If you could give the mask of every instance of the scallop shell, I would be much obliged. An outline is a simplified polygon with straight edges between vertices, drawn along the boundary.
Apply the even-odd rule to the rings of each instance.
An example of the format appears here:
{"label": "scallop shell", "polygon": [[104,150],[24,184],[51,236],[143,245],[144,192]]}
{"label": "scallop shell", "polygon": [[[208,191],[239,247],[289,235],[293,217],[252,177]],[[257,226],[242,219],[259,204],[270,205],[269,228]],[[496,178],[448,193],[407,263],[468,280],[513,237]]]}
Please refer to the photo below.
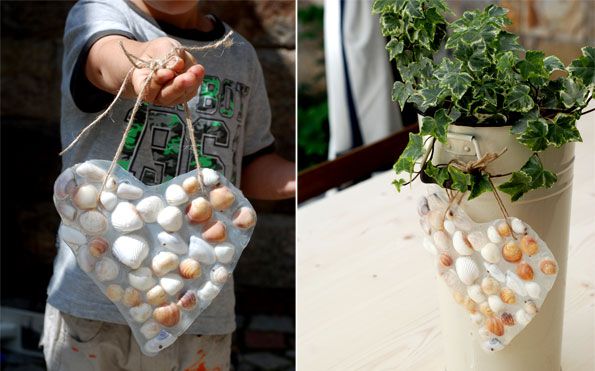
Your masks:
{"label": "scallop shell", "polygon": [[516,272],[518,276],[522,279],[526,281],[529,281],[533,279],[534,275],[533,269],[532,269],[530,265],[525,262],[522,262],[517,265]]}
{"label": "scallop shell", "polygon": [[140,331],[146,339],[150,339],[153,338],[158,335],[161,329],[161,328],[158,323],[152,320],[147,322],[140,327]]}
{"label": "scallop shell", "polygon": [[479,231],[472,231],[474,232],[470,232],[467,236],[468,241],[469,241],[474,249],[474,250],[478,251],[483,247],[489,242],[487,238],[483,232]]}
{"label": "scallop shell", "polygon": [[174,295],[182,289],[184,285],[182,278],[176,274],[168,274],[160,279],[160,284],[166,292],[170,295]]}
{"label": "scallop shell", "polygon": [[479,309],[481,313],[485,315],[487,317],[491,317],[495,315],[488,302],[486,300],[479,305]]}
{"label": "scallop shell", "polygon": [[141,291],[145,291],[149,289],[155,285],[156,281],[153,277],[152,273],[150,269],[146,267],[142,267],[135,270],[128,272],[128,279],[131,286]]}
{"label": "scallop shell", "polygon": [[522,257],[522,252],[520,248],[516,242],[514,241],[510,241],[504,245],[502,249],[502,255],[505,260],[509,262],[514,263],[520,261]]}
{"label": "scallop shell", "polygon": [[459,257],[455,263],[455,267],[457,274],[459,278],[464,284],[468,286],[473,284],[480,274],[479,268],[475,262],[471,258],[467,257]]}
{"label": "scallop shell", "polygon": [[144,224],[134,205],[128,202],[121,202],[120,201],[111,215],[111,222],[113,227],[118,231],[127,233],[138,230],[142,228]]}
{"label": "scallop shell", "polygon": [[102,256],[109,248],[109,244],[108,241],[103,238],[99,237],[95,238],[89,242],[88,248],[91,255],[98,258]]}
{"label": "scallop shell", "polygon": [[517,234],[526,234],[527,232],[527,228],[526,226],[520,219],[516,218],[512,218],[511,222],[512,230]]}
{"label": "scallop shell", "polygon": [[163,288],[161,286],[157,285],[150,289],[146,294],[146,299],[148,303],[155,306],[159,306],[165,304],[167,301],[167,294]]}
{"label": "scallop shell", "polygon": [[521,296],[526,296],[527,294],[525,286],[523,281],[514,273],[510,271],[508,271],[506,275],[506,286],[513,290],[515,293]]}
{"label": "scallop shell", "polygon": [[490,295],[488,298],[488,303],[493,312],[496,313],[502,312],[506,307],[506,305],[499,296],[495,295]]}
{"label": "scallop shell", "polygon": [[491,333],[497,336],[501,336],[504,335],[504,326],[502,322],[499,318],[493,317],[487,319],[486,324],[486,329]]}
{"label": "scallop shell", "polygon": [[539,248],[537,241],[532,237],[528,235],[524,235],[521,239],[521,244],[520,242],[522,252],[527,255],[529,256],[533,256],[534,255],[538,252]]}
{"label": "scallop shell", "polygon": [[83,210],[89,210],[93,209],[97,207],[98,194],[97,190],[94,186],[89,184],[85,184],[77,188],[72,200],[75,206]]}
{"label": "scallop shell", "polygon": [[510,237],[512,234],[512,232],[509,226],[506,222],[501,222],[496,226],[499,235],[502,237]]}
{"label": "scallop shell", "polygon": [[450,247],[450,239],[446,233],[444,231],[438,230],[433,233],[433,240],[438,250],[446,252]]}
{"label": "scallop shell", "polygon": [[540,271],[547,275],[555,275],[557,272],[557,265],[555,261],[545,258],[547,259],[543,259],[539,264]]}
{"label": "scallop shell", "polygon": [[178,256],[171,252],[161,252],[153,257],[151,266],[156,275],[162,276],[171,271],[177,269],[179,262]]}
{"label": "scallop shell", "polygon": [[427,214],[430,211],[427,198],[422,196],[419,200],[418,203],[418,212],[419,216],[423,216]]}
{"label": "scallop shell", "polygon": [[132,185],[128,183],[120,183],[117,189],[116,193],[118,197],[127,200],[136,200],[140,199],[143,195],[143,190],[136,186]]}
{"label": "scallop shell", "polygon": [[201,301],[205,302],[209,302],[213,300],[218,294],[220,290],[220,288],[212,283],[212,282],[209,281],[205,283],[205,285],[198,291],[198,295]]}
{"label": "scallop shell", "polygon": [[203,240],[195,236],[191,236],[190,239],[189,252],[189,256],[196,259],[200,262],[204,264],[209,265],[214,264],[216,260],[213,248],[210,244]]}
{"label": "scallop shell", "polygon": [[108,223],[107,218],[100,212],[95,210],[91,210],[85,212],[80,215],[78,220],[79,224],[84,231],[88,235],[100,235],[106,232],[108,227]]}
{"label": "scallop shell", "polygon": [[117,263],[113,259],[106,257],[104,257],[96,263],[95,268],[95,274],[98,280],[103,282],[113,280],[118,276],[119,270]]}
{"label": "scallop shell", "polygon": [[497,280],[491,277],[486,277],[482,279],[481,285],[482,291],[487,295],[492,295],[498,293],[500,286]]}
{"label": "scallop shell", "polygon": [[166,232],[160,232],[157,237],[161,245],[165,248],[177,254],[186,254],[188,251],[188,246],[181,237],[177,234],[173,234]]}
{"label": "scallop shell", "polygon": [[122,299],[123,304],[124,304],[129,307],[133,307],[139,305],[141,302],[141,295],[139,291],[131,287],[129,287],[125,289]]}
{"label": "scallop shell", "polygon": [[149,252],[148,244],[142,237],[134,235],[125,235],[117,238],[114,242],[112,248],[112,252],[117,259],[123,264],[133,269],[139,268],[143,261],[147,256]]}
{"label": "scallop shell", "polygon": [[226,264],[231,262],[234,256],[235,252],[235,248],[231,244],[227,243],[223,243],[216,246],[214,250],[215,254],[216,257],[219,262]]}
{"label": "scallop shell", "polygon": [[427,236],[425,236],[423,240],[423,246],[429,253],[433,255],[437,255],[438,253],[437,249],[430,238]]}
{"label": "scallop shell", "polygon": [[467,288],[467,292],[469,297],[478,304],[483,302],[487,299],[486,298],[483,294],[482,289],[479,285],[472,285]]}
{"label": "scallop shell", "polygon": [[167,202],[171,205],[176,206],[186,203],[188,200],[188,195],[180,185],[176,184],[172,184],[168,186],[165,192],[165,198]]}
{"label": "scallop shell", "polygon": [[215,221],[206,224],[203,229],[202,237],[207,241],[213,243],[224,242],[227,238],[227,234],[226,227],[224,223],[220,221]]}
{"label": "scallop shell", "polygon": [[202,169],[202,178],[203,184],[207,187],[212,187],[218,184],[219,182],[219,174],[215,171],[211,169],[207,168],[203,168],[205,169]]}
{"label": "scallop shell", "polygon": [[497,244],[502,242],[502,238],[495,227],[494,226],[490,226],[487,230],[487,235],[489,240],[493,243]]}
{"label": "scallop shell", "polygon": [[500,318],[503,324],[510,327],[515,325],[515,322],[514,317],[512,314],[505,312],[500,316]]}
{"label": "scallop shell", "polygon": [[180,319],[180,311],[176,304],[172,303],[168,305],[163,306],[156,308],[153,312],[153,319],[160,324],[167,327],[171,327],[176,325]]}
{"label": "scallop shell", "polygon": [[234,194],[230,190],[230,189],[224,186],[213,189],[209,194],[209,199],[213,208],[218,211],[223,211],[227,209],[235,202],[235,198]]}
{"label": "scallop shell", "polygon": [[95,267],[96,261],[97,263],[97,258],[90,254],[89,248],[81,248],[78,252],[76,257],[78,265],[82,271],[88,273],[92,272]]}
{"label": "scallop shell", "polygon": [[150,196],[138,202],[136,209],[138,213],[142,219],[146,223],[153,223],[157,220],[157,216],[164,206],[163,202],[160,197],[154,196]]}
{"label": "scallop shell", "polygon": [[508,288],[509,287],[505,287],[501,289],[500,293],[500,297],[504,303],[508,304],[512,304],[516,303],[516,298],[515,294],[512,289]]}
{"label": "scallop shell", "polygon": [[439,255],[438,260],[440,267],[444,268],[448,268],[449,267],[453,264],[453,259],[447,254],[443,253]]}
{"label": "scallop shell", "polygon": [[191,310],[195,308],[197,304],[198,300],[196,295],[195,293],[191,291],[186,291],[180,298],[177,303],[178,306],[185,310]]}
{"label": "scallop shell", "polygon": [[430,225],[433,230],[441,230],[443,227],[444,218],[442,212],[437,210],[431,210],[427,216]]}
{"label": "scallop shell", "polygon": [[162,227],[162,228],[168,232],[175,232],[182,228],[183,222],[183,216],[181,210],[174,206],[167,206],[159,212],[157,217],[157,221]]}
{"label": "scallop shell", "polygon": [[470,243],[467,239],[465,235],[460,231],[456,231],[453,236],[453,246],[456,251],[461,255],[472,255],[474,251]]}
{"label": "scallop shell", "polygon": [[530,300],[527,300],[524,305],[524,309],[528,314],[532,316],[535,315],[539,311],[536,303]]}
{"label": "scallop shell", "polygon": [[114,193],[110,192],[103,191],[100,196],[100,200],[101,204],[106,210],[111,211],[114,209],[118,202],[118,198],[117,197]]}
{"label": "scallop shell", "polygon": [[440,276],[448,287],[455,291],[460,290],[464,290],[465,288],[461,281],[459,279],[454,269],[448,269],[441,273],[440,272]]}
{"label": "scallop shell", "polygon": [[106,171],[91,163],[86,162],[77,166],[75,170],[76,174],[87,179],[92,182],[103,182],[103,181],[107,175]]}
{"label": "scallop shell", "polygon": [[193,279],[198,278],[201,274],[201,269],[200,264],[198,261],[191,258],[187,258],[181,262],[179,266],[179,270],[180,276],[186,279]]}
{"label": "scallop shell", "polygon": [[524,326],[528,325],[532,318],[532,316],[528,314],[525,310],[521,309],[520,309],[516,312],[515,316],[515,319],[518,324],[524,327]]}
{"label": "scallop shell", "polygon": [[76,183],[73,171],[71,169],[67,169],[59,175],[54,184],[54,195],[59,199],[63,199],[69,196],[72,196],[76,189]]}
{"label": "scallop shell", "polygon": [[200,185],[197,178],[194,176],[190,176],[183,181],[182,186],[185,192],[189,195],[196,193],[200,190]]}
{"label": "scallop shell", "polygon": [[453,235],[456,231],[456,227],[453,221],[449,220],[445,220],[443,224],[443,228],[449,235]]}
{"label": "scallop shell", "polygon": [[210,276],[211,280],[216,284],[222,285],[226,282],[230,275],[230,272],[223,266],[217,266],[212,269]]}
{"label": "scallop shell", "polygon": [[129,310],[130,316],[137,322],[142,323],[149,319],[151,316],[152,312],[152,308],[149,304],[145,303],[140,304],[140,305],[133,307]]}
{"label": "scallop shell", "polygon": [[472,314],[477,312],[477,305],[475,301],[468,297],[467,296],[464,300],[463,305],[468,312]]}
{"label": "scallop shell", "polygon": [[76,229],[62,224],[59,229],[59,235],[62,240],[68,244],[81,245],[86,243],[87,239],[85,235]]}
{"label": "scallop shell", "polygon": [[493,277],[497,280],[502,283],[506,281],[506,277],[505,275],[500,269],[497,265],[484,262],[484,265],[489,275]]}
{"label": "scallop shell", "polygon": [[534,299],[539,299],[539,298],[541,294],[541,287],[538,283],[534,282],[528,282],[526,283],[525,284],[525,288],[529,296]]}
{"label": "scallop shell", "polygon": [[213,210],[210,203],[203,197],[200,197],[193,200],[186,210],[186,214],[191,224],[196,224],[205,222],[211,218]]}
{"label": "scallop shell", "polygon": [[123,288],[119,285],[115,284],[111,284],[106,287],[106,290],[105,295],[113,302],[117,302],[121,300],[123,296],[124,292]]}
{"label": "scallop shell", "polygon": [[493,243],[487,243],[481,250],[481,254],[482,256],[487,262],[495,264],[499,262],[501,257],[500,249]]}
{"label": "scallop shell", "polygon": [[58,205],[57,209],[61,217],[71,222],[73,221],[76,215],[76,209],[70,205],[65,203],[62,203]]}
{"label": "scallop shell", "polygon": [[243,229],[247,229],[253,227],[256,223],[256,214],[252,208],[246,207],[242,207],[234,213],[233,218],[233,224],[238,228]]}

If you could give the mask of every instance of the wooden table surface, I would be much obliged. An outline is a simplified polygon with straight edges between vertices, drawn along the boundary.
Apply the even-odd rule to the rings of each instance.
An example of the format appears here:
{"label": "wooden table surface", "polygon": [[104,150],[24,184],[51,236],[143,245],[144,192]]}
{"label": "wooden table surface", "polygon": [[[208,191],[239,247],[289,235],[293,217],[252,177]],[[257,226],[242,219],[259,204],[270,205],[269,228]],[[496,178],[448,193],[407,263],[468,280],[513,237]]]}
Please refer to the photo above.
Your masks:
{"label": "wooden table surface", "polygon": [[[297,364],[298,370],[443,370],[441,333],[439,328],[437,286],[432,257],[421,247],[422,235],[417,216],[417,199],[425,192],[420,183],[397,194],[391,183],[394,174],[386,172],[333,195],[298,208],[297,261]],[[579,124],[584,143],[577,143],[572,205],[570,245],[565,309],[562,366],[564,371],[595,371],[595,112],[582,118]]]}

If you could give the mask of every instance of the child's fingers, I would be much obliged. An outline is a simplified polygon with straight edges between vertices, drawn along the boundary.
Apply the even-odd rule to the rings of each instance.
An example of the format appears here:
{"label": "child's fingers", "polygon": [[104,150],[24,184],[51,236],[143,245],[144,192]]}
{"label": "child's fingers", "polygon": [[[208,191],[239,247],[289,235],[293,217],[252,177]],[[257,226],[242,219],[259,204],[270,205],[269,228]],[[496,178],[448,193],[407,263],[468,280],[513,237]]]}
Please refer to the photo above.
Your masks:
{"label": "child's fingers", "polygon": [[187,72],[178,76],[169,83],[164,86],[159,93],[157,101],[164,105],[169,105],[185,96],[187,91],[192,91],[196,92],[201,81],[194,73]]}

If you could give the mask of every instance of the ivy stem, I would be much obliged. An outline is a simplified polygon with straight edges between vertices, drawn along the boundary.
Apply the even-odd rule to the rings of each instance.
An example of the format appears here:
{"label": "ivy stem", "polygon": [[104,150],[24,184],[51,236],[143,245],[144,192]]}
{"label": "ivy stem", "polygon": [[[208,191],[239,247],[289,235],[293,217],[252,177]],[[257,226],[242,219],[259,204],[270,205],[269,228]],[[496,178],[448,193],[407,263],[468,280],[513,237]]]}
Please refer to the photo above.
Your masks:
{"label": "ivy stem", "polygon": [[421,165],[422,163],[422,169],[419,170],[421,171],[416,172],[415,176],[412,178],[407,182],[402,185],[405,186],[410,184],[418,178],[423,170],[423,167],[431,153],[433,153],[435,138],[433,137],[429,137],[424,141],[424,145],[426,144],[428,140],[431,141],[428,151],[426,152],[422,158]]}
{"label": "ivy stem", "polygon": [[582,115],[595,111],[595,108],[585,111],[581,112],[581,116]]}

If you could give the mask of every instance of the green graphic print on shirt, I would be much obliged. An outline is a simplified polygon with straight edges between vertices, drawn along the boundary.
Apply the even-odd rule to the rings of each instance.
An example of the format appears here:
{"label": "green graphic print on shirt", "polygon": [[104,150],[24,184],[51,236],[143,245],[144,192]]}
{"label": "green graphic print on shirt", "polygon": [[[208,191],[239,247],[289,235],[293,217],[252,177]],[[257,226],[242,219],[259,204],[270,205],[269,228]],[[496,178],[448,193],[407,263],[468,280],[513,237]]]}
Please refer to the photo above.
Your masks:
{"label": "green graphic print on shirt", "polygon": [[[130,131],[127,136],[123,152],[118,162],[120,166],[132,173],[145,184],[152,185],[165,182],[196,167],[184,121],[184,112],[182,104],[175,107],[163,107],[144,103],[138,111]],[[243,123],[245,105],[244,103],[249,91],[249,86],[226,79],[222,80],[215,76],[205,76],[198,97],[189,102],[190,109],[195,113],[193,124],[199,159],[201,167],[214,169],[223,173],[233,183],[237,178],[236,154]],[[129,119],[132,109],[127,112],[126,123]]]}

